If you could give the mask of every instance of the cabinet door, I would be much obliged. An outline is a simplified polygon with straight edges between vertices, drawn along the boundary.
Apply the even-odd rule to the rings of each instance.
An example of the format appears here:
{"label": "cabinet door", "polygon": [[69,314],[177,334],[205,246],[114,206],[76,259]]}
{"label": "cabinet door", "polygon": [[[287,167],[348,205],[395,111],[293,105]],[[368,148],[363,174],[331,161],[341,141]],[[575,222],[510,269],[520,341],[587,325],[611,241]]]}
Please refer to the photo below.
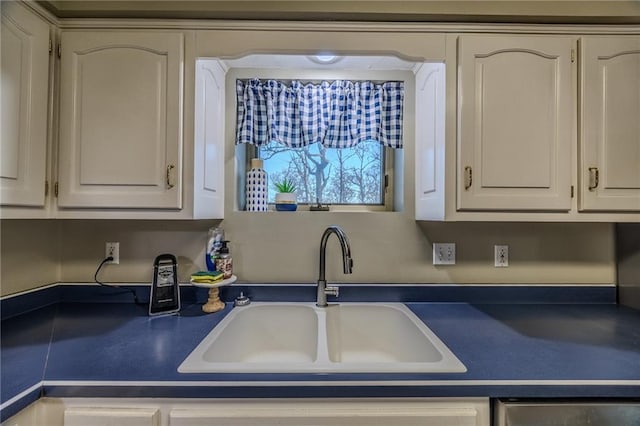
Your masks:
{"label": "cabinet door", "polygon": [[488,36],[460,36],[458,48],[458,111],[459,115],[457,205],[459,210],[529,210],[568,211],[571,207],[571,145],[573,140],[574,94],[575,75],[572,60],[573,40],[568,37],[486,35]]}
{"label": "cabinet door", "polygon": [[198,59],[196,63],[194,140],[194,219],[224,218],[224,161],[225,83],[226,71],[221,61],[217,59]]}
{"label": "cabinet door", "polygon": [[580,209],[586,211],[608,210],[613,211],[640,211],[640,36],[613,36],[611,37],[584,37],[581,41],[582,79],[581,154],[580,175]]}
{"label": "cabinet door", "polygon": [[49,25],[18,2],[1,2],[0,49],[1,112],[0,141],[0,199],[2,205],[25,206],[45,206],[45,193],[47,127],[47,110],[49,63]]}
{"label": "cabinet door", "polygon": [[445,69],[444,63],[423,63],[416,73],[416,96],[415,179],[415,198],[416,220],[423,220],[444,219],[445,215],[444,199],[445,183]]}
{"label": "cabinet door", "polygon": [[107,32],[81,31],[62,33],[59,174],[59,207],[82,208],[182,208],[182,143],[183,35],[179,33],[161,32]]}
{"label": "cabinet door", "polygon": [[362,426],[485,426],[489,426],[489,411],[488,402],[476,399],[462,400],[436,400],[416,399],[412,400],[396,399],[365,399],[299,400],[298,401],[272,399],[264,402],[252,401],[238,401],[227,403],[204,403],[187,408],[173,408],[169,414],[169,426],[206,426],[213,425],[236,426],[326,426],[339,425]]}
{"label": "cabinet door", "polygon": [[122,426],[160,426],[160,411],[155,408],[105,407],[74,407],[65,409],[64,416],[64,426],[111,426],[115,425]]}

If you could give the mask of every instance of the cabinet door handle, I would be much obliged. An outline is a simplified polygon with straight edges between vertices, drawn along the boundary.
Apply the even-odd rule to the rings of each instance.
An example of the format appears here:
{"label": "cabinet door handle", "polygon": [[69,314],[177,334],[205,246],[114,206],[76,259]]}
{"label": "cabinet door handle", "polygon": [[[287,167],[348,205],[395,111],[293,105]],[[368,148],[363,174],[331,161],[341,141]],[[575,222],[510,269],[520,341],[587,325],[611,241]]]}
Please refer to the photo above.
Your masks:
{"label": "cabinet door handle", "polygon": [[589,188],[588,186],[589,191],[593,191],[598,187],[599,181],[599,171],[597,167],[591,167],[588,169],[589,173]]}
{"label": "cabinet door handle", "polygon": [[472,185],[472,168],[468,166],[466,166],[464,170],[465,174],[464,177],[465,181],[464,186],[465,186],[465,190],[468,190]]}
{"label": "cabinet door handle", "polygon": [[166,177],[166,184],[168,189],[170,189],[174,187],[175,186],[172,182],[171,177],[171,172],[175,167],[175,166],[171,164],[167,166]]}

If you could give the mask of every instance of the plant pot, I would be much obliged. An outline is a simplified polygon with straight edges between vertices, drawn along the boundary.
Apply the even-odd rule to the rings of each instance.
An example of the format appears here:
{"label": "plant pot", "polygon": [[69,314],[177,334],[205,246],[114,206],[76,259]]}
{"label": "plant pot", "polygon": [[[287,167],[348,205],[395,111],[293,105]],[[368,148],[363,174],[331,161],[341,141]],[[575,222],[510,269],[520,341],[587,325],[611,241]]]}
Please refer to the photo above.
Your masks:
{"label": "plant pot", "polygon": [[297,211],[297,202],[296,193],[294,192],[292,193],[276,193],[276,211]]}

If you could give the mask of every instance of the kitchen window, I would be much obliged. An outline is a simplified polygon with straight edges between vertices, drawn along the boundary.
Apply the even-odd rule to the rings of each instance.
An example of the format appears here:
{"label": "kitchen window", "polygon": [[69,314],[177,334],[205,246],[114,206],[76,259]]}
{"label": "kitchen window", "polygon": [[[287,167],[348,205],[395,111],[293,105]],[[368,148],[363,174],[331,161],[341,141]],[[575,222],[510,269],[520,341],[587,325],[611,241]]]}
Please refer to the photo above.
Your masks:
{"label": "kitchen window", "polygon": [[[263,159],[265,169],[271,182],[287,179],[295,183],[297,188],[298,204],[364,205],[369,206],[384,206],[390,176],[386,171],[386,149],[376,141],[366,141],[350,148],[328,148],[319,143],[299,148],[290,148],[273,141],[257,148],[247,147],[254,152],[249,157]],[[268,200],[269,204],[274,202],[275,193],[270,190]]]}
{"label": "kitchen window", "polygon": [[[271,183],[286,178],[297,186],[298,204],[307,205],[319,204],[370,210],[392,210],[391,180],[395,153],[402,148],[404,84],[398,81],[341,80],[312,82],[293,80],[261,80],[255,79],[236,79],[237,110],[236,145],[246,145],[246,159],[262,158]],[[268,187],[268,202],[274,203],[275,189]]]}

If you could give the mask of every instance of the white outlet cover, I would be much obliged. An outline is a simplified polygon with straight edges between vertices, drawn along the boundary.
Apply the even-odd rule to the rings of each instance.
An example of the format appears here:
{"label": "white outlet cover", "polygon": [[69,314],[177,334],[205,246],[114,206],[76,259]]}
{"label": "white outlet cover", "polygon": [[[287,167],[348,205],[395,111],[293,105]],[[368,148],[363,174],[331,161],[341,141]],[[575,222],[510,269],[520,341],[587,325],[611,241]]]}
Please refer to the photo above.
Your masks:
{"label": "white outlet cover", "polygon": [[494,267],[509,267],[509,245],[494,245]]}
{"label": "white outlet cover", "polygon": [[119,264],[119,242],[106,242],[105,245],[105,257],[113,256],[113,260],[107,263],[115,264]]}
{"label": "white outlet cover", "polygon": [[433,265],[456,265],[456,247],[455,243],[433,243]]}

